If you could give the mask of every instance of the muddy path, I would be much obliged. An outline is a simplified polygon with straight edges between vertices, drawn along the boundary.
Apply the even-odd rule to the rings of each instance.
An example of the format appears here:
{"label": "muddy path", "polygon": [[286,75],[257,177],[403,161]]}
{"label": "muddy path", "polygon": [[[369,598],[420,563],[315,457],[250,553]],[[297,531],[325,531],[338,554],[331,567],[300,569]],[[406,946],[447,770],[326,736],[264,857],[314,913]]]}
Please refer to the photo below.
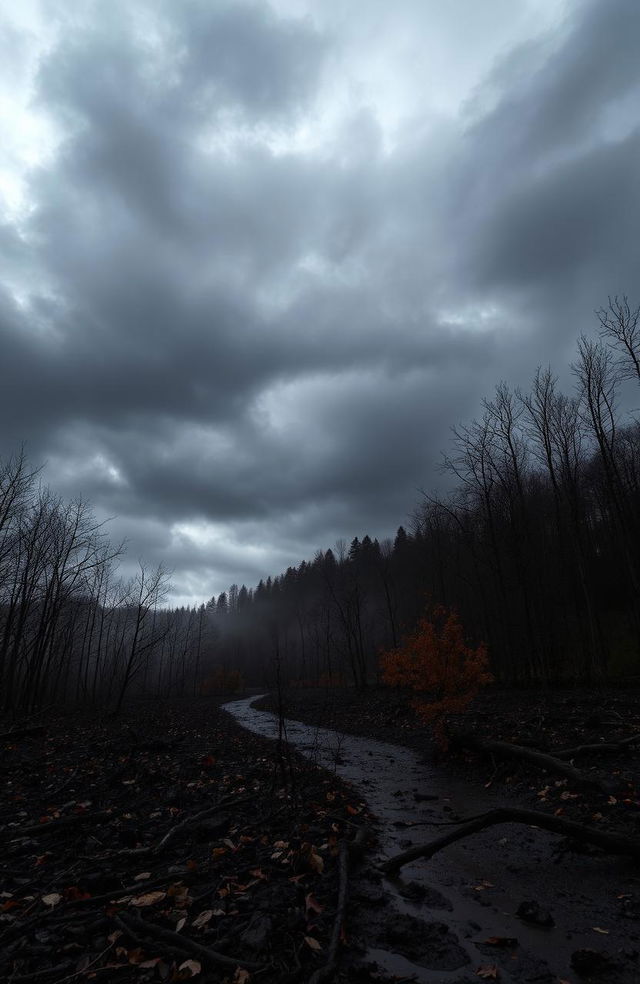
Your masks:
{"label": "muddy path", "polygon": [[[640,870],[626,860],[573,850],[555,834],[508,823],[453,845],[431,859],[406,866],[399,877],[381,878],[374,869],[376,862],[437,836],[451,823],[494,807],[496,800],[436,767],[415,750],[288,720],[285,733],[292,747],[350,783],[376,817],[378,844],[373,857],[371,879],[361,878],[354,890],[355,930],[366,942],[362,964],[396,976],[430,984],[445,982],[459,984],[485,978],[509,982],[577,982],[581,980],[608,980],[628,984],[640,983],[640,933],[637,910],[640,903]],[[253,708],[254,697],[224,705],[244,728],[267,737],[276,737],[278,725],[276,715]],[[544,926],[515,915],[523,903],[534,903],[534,915]]]}

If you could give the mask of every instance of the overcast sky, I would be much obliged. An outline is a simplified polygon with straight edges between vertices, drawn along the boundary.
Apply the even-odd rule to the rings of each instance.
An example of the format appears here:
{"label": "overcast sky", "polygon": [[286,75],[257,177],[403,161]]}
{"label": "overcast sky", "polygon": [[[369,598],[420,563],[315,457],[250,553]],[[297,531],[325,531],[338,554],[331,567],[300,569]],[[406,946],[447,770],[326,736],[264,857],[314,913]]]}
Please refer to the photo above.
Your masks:
{"label": "overcast sky", "polygon": [[594,329],[593,310],[618,291],[640,300],[640,3],[636,0],[309,0],[25,0],[1,4],[0,55],[0,336],[0,453],[9,454],[21,441],[58,493],[89,498],[100,517],[113,516],[113,537],[129,537],[129,556],[172,567],[175,600],[199,602],[237,582],[250,586],[344,537],[393,534],[414,508],[418,489],[438,484],[437,464],[451,425],[474,415],[500,378],[524,385],[541,362],[566,370],[579,332]]}

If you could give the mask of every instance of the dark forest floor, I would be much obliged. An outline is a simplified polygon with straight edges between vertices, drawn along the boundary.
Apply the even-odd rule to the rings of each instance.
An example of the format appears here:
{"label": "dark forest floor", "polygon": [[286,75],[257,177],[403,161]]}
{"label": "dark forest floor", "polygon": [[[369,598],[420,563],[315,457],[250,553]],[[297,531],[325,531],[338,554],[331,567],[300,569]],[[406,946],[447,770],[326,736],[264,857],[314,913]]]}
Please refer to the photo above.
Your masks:
{"label": "dark forest floor", "polygon": [[[0,981],[54,984],[89,981],[140,984],[185,980],[235,984],[306,982],[327,959],[338,895],[339,842],[370,821],[360,797],[338,778],[291,755],[280,762],[275,743],[244,731],[210,699],[135,705],[117,720],[51,715],[37,733],[1,739],[0,864]],[[457,778],[501,803],[522,805],[640,838],[639,746],[610,755],[589,753],[574,760],[582,772],[610,780],[616,794],[577,788],[526,763],[498,760],[466,750],[440,754],[403,695],[386,689],[359,694],[350,691],[291,693],[286,698],[287,717],[415,748]],[[640,730],[640,693],[637,689],[547,693],[491,691],[485,692],[464,716],[463,726],[475,734],[545,749],[623,739]],[[352,900],[342,937],[343,971],[329,981],[390,981],[362,958],[375,908],[380,925],[390,920],[376,874],[368,860],[354,876]],[[616,891],[609,916],[630,930],[623,963],[593,966],[570,980],[613,980],[640,980],[640,957],[632,941],[640,918],[640,869],[636,887]],[[410,950],[411,934],[403,922],[404,943]]]}
{"label": "dark forest floor", "polygon": [[338,890],[339,840],[365,819],[364,810],[344,783],[295,757],[279,763],[275,743],[247,733],[209,700],[198,700],[136,706],[115,721],[61,716],[44,721],[44,731],[16,738],[3,736],[0,744],[2,787],[0,810],[0,980],[10,982],[118,981],[122,984],[196,979],[200,982],[304,982],[326,961]]}

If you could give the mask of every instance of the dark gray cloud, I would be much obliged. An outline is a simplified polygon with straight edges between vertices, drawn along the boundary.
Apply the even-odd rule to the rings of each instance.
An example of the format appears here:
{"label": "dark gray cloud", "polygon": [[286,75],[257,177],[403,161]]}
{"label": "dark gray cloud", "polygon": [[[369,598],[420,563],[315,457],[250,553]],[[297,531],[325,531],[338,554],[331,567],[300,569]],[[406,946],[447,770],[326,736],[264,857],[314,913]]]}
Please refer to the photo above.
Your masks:
{"label": "dark gray cloud", "polygon": [[128,537],[130,558],[161,559],[174,570],[175,598],[204,598],[234,581],[252,583],[331,544],[337,536],[388,535],[410,514],[419,488],[440,482],[436,466],[451,425],[473,414],[499,378],[525,383],[539,362],[566,363],[577,333],[592,325],[592,311],[613,291],[633,292],[638,265],[640,80],[634,42],[640,34],[640,10],[634,0],[569,3],[562,18],[547,0],[490,0],[465,49],[456,25],[476,5],[412,2],[396,14],[385,4],[324,5],[287,1],[90,4],[72,15],[66,3],[35,6],[32,21],[7,24],[0,41],[13,61],[0,82],[19,79],[24,98],[9,131],[5,221],[0,225],[2,370],[0,443],[5,453],[23,440],[60,493],[89,496],[100,516],[114,516],[114,537]]}

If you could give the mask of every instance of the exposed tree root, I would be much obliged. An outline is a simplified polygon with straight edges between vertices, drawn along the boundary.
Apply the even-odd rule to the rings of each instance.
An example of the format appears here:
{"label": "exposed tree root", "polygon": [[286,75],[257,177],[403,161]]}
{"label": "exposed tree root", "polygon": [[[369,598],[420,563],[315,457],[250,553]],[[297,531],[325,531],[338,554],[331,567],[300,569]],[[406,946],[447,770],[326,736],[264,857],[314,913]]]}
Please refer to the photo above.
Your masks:
{"label": "exposed tree root", "polygon": [[391,858],[381,866],[386,873],[393,873],[409,862],[424,858],[428,859],[447,846],[484,829],[498,824],[512,822],[536,826],[587,843],[593,844],[609,854],[628,856],[640,861],[640,842],[619,834],[609,833],[569,820],[537,811],[512,807],[502,807],[490,811],[463,824],[458,828],[426,844],[416,846]]}
{"label": "exposed tree root", "polygon": [[565,778],[575,787],[596,789],[606,795],[610,794],[614,789],[615,784],[595,777],[588,776],[561,758],[538,750],[500,740],[481,739],[473,735],[467,734],[458,734],[452,739],[453,743],[462,746],[480,750],[495,755],[514,758],[524,760]]}

